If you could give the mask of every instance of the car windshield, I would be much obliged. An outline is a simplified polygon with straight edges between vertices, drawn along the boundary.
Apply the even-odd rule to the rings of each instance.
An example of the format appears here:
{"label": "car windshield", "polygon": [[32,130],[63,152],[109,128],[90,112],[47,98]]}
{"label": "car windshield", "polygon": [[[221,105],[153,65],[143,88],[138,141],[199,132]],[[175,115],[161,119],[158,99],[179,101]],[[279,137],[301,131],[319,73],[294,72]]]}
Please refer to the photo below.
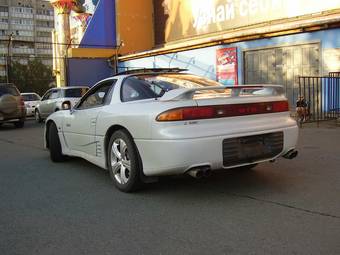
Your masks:
{"label": "car windshield", "polygon": [[22,94],[22,96],[24,100],[24,101],[28,102],[26,101],[39,101],[40,99],[40,97],[36,94]]}
{"label": "car windshield", "polygon": [[15,96],[18,96],[19,94],[17,90],[14,86],[0,86],[0,96],[2,96],[8,94]]}
{"label": "car windshield", "polygon": [[[122,91],[122,97],[123,101],[130,101],[161,97],[167,92],[175,89],[184,88],[203,88],[223,85],[215,81],[194,75],[184,74],[144,74],[130,77],[125,80]],[[196,97],[200,97],[198,96],[201,95],[226,96],[228,93],[224,90],[206,90],[202,91],[198,91]]]}
{"label": "car windshield", "polygon": [[64,93],[64,97],[67,98],[77,98],[81,97],[87,92],[88,88],[68,88],[70,89],[65,89]]}

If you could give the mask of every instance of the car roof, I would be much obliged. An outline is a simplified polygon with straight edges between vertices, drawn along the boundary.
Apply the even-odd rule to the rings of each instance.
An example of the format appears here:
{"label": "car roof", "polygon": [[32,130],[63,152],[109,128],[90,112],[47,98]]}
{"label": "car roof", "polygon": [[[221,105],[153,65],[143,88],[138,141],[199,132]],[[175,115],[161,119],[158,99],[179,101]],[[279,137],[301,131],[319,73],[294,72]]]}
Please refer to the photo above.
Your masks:
{"label": "car roof", "polygon": [[115,75],[104,79],[98,82],[103,82],[111,79],[124,78],[135,76],[144,75],[154,75],[171,74],[180,74],[185,75],[189,73],[179,72],[175,72],[177,71],[171,72],[162,72],[156,71],[158,72],[153,72],[149,71],[151,72],[138,72],[127,74],[123,73],[119,73]]}
{"label": "car roof", "polygon": [[68,89],[83,88],[90,88],[87,86],[69,86],[65,87],[58,87],[53,89],[64,89],[64,90]]}
{"label": "car roof", "polygon": [[26,92],[22,93],[19,94],[23,95],[29,95],[33,94],[38,95],[37,93],[33,92]]}

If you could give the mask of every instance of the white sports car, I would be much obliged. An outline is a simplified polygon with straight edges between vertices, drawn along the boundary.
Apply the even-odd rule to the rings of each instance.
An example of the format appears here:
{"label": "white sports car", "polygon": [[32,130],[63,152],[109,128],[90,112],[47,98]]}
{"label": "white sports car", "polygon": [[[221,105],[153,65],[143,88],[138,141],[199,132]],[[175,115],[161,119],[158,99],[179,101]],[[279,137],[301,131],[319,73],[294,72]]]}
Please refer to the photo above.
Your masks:
{"label": "white sports car", "polygon": [[[261,162],[271,161],[281,156],[292,159],[297,155],[296,146],[298,135],[298,128],[295,120],[290,117],[288,103],[281,86],[269,85],[253,85],[225,87],[215,81],[174,70],[151,70],[122,74],[103,80],[90,89],[72,109],[53,113],[45,122],[45,145],[49,150],[52,161],[63,161],[67,155],[81,157],[109,171],[116,188],[126,192],[134,191],[142,183],[153,181],[157,176],[182,174],[187,173],[196,177],[205,176],[215,169],[241,167],[250,168]],[[65,103],[62,108],[68,109],[69,105]]]}

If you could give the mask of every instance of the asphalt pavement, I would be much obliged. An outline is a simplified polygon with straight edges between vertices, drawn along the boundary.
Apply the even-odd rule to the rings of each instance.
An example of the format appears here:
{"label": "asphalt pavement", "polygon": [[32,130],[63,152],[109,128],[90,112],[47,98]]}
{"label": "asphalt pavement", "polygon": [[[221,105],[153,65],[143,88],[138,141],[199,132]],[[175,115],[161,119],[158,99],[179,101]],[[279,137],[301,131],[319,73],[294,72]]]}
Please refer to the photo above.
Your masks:
{"label": "asphalt pavement", "polygon": [[163,178],[157,183],[149,185],[142,191],[132,194],[125,194],[114,188],[107,172],[81,159],[73,158],[64,163],[51,163],[48,152],[43,149],[43,124],[36,124],[33,120],[29,120],[23,129],[17,129],[9,125],[0,126],[0,255],[22,254],[26,255],[75,254],[258,254],[340,254],[340,128],[333,125],[322,124],[318,129],[315,125],[306,125],[300,130],[299,157],[293,160],[280,159],[274,163],[267,163],[257,166],[254,170],[249,172],[230,170],[214,174],[209,178],[197,180],[187,176]]}

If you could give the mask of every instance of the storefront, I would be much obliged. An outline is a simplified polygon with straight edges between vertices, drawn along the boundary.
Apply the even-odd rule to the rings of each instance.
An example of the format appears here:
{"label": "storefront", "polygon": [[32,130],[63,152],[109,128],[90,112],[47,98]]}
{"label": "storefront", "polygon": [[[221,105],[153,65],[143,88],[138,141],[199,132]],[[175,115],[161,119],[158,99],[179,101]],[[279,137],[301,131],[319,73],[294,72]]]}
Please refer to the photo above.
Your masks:
{"label": "storefront", "polygon": [[[226,85],[258,83],[271,83],[285,85],[287,96],[293,100],[297,97],[298,75],[324,75],[331,71],[340,71],[340,0],[164,0],[105,0],[101,0],[98,4],[79,47],[70,51],[69,56],[82,59],[74,61],[75,65],[70,64],[76,69],[80,61],[89,62],[101,55],[102,63],[97,67],[103,70],[103,64],[110,62],[112,68],[117,62],[119,71],[137,68],[183,67],[193,73],[215,79]],[[110,68],[100,76],[111,75]],[[92,81],[98,80],[99,76]]]}
{"label": "storefront", "polygon": [[150,67],[176,67],[185,68],[193,73],[215,79],[226,85],[258,83],[271,84],[281,84],[285,86],[288,97],[294,99],[297,95],[298,75],[324,75],[331,71],[340,71],[340,0],[313,1],[297,0],[293,1],[269,0],[220,0],[202,1],[181,0],[165,1],[154,1],[154,46],[148,50],[141,51],[134,53],[122,51],[123,55],[119,58],[121,70]]}

